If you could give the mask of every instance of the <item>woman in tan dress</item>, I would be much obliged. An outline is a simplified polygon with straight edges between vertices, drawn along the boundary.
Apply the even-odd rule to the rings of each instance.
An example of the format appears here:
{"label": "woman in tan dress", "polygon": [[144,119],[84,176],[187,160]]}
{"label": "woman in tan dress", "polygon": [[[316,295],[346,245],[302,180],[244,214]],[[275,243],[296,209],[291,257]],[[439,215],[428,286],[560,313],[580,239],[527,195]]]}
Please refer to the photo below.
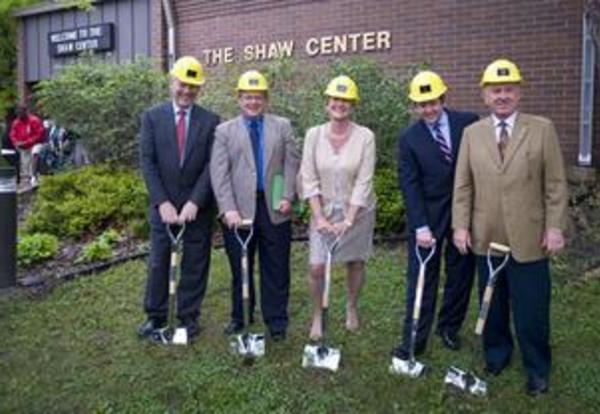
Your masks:
{"label": "woman in tan dress", "polygon": [[373,187],[373,177],[375,165],[375,138],[372,131],[351,121],[350,117],[354,106],[359,100],[358,89],[353,80],[346,76],[339,76],[330,82],[325,92],[328,99],[326,105],[329,122],[309,129],[305,137],[301,171],[303,197],[308,200],[312,214],[310,222],[310,268],[309,287],[313,302],[313,316],[309,337],[316,341],[322,336],[321,315],[321,303],[326,255],[326,240],[341,235],[340,242],[334,253],[334,262],[347,263],[347,289],[346,328],[354,332],[359,326],[357,304],[359,292],[364,280],[364,263],[372,251],[372,242],[375,220],[375,197]]}

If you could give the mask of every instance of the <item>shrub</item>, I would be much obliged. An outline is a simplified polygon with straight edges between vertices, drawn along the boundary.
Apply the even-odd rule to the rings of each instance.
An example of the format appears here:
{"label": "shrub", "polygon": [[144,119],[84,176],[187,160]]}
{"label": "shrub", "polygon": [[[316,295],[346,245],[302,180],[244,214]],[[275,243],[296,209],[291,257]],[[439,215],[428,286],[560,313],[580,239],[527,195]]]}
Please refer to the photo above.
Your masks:
{"label": "shrub", "polygon": [[43,233],[35,233],[33,234],[27,234],[19,237],[17,247],[17,261],[19,266],[28,266],[53,258],[58,251],[59,245],[58,239],[54,235]]}
{"label": "shrub", "polygon": [[74,132],[81,137],[92,161],[99,162],[111,161],[131,166],[137,165],[138,151],[137,136],[140,126],[140,115],[143,110],[164,99],[168,92],[166,76],[154,67],[150,61],[143,59],[137,60],[133,63],[117,65],[103,62],[93,57],[88,58],[66,66],[52,79],[41,81],[36,89],[35,96],[45,114],[52,118],[60,125]]}
{"label": "shrub", "polygon": [[[398,131],[407,124],[409,119],[408,104],[406,98],[406,80],[391,73],[386,66],[372,59],[358,58],[344,61],[333,60],[326,68],[305,62],[297,63],[292,60],[275,61],[260,68],[270,82],[269,101],[270,109],[273,113],[287,117],[291,120],[298,138],[302,141],[306,130],[310,127],[326,121],[324,91],[328,81],[337,75],[346,74],[352,77],[357,83],[360,89],[361,100],[356,109],[355,120],[373,130],[377,138],[377,157],[378,167],[393,167],[394,146]],[[208,81],[200,101],[226,118],[234,117],[239,111],[234,90],[238,76],[250,67],[230,66]]]}
{"label": "shrub", "polygon": [[[142,110],[165,98],[168,90],[165,76],[154,69],[147,60],[125,65],[113,65],[89,60],[65,67],[54,79],[41,82],[36,94],[44,110],[60,124],[72,129],[84,138],[94,160],[113,161],[127,165],[136,164],[137,145],[136,138],[139,127],[139,115]],[[259,68],[267,77],[270,83],[270,106],[272,112],[287,117],[292,121],[300,146],[307,129],[326,120],[323,92],[329,80],[340,74],[347,74],[355,80],[360,88],[361,100],[356,108],[355,121],[373,130],[377,138],[377,170],[394,168],[395,139],[399,130],[407,124],[409,116],[406,94],[406,77],[399,77],[378,61],[365,58],[357,58],[343,61],[333,60],[326,66],[288,60],[271,62]],[[126,191],[109,187],[124,187],[111,172],[110,176],[93,184],[84,184],[88,178],[77,179],[71,176],[71,183],[60,184],[47,180],[40,190],[40,204],[29,221],[29,228],[77,238],[85,231],[99,232],[112,222],[127,223],[135,235],[147,235],[148,229],[145,215],[147,198],[144,185],[125,185]],[[251,65],[226,67],[209,77],[200,99],[203,105],[222,115],[225,120],[240,112],[234,90],[238,76]],[[378,230],[398,228],[395,214],[404,210],[398,196],[384,192],[392,189],[381,188],[379,216],[387,222],[378,225]],[[302,219],[307,220],[307,208],[299,212]]]}
{"label": "shrub", "polygon": [[376,172],[374,180],[375,192],[377,196],[377,207],[376,232],[380,234],[398,233],[403,230],[403,226],[405,222],[405,207],[403,198],[399,190],[396,171],[392,169],[382,168]]}
{"label": "shrub", "polygon": [[25,224],[26,232],[45,232],[61,237],[81,238],[87,233],[97,234],[104,229],[111,227],[124,228],[136,220],[145,220],[148,203],[148,196],[142,179],[136,172],[128,169],[111,167],[107,165],[89,167],[52,176],[45,177],[43,184],[38,191],[37,197]]}
{"label": "shrub", "polygon": [[112,255],[112,251],[115,244],[119,241],[120,237],[119,233],[113,229],[109,229],[103,233],[96,239],[92,242],[86,245],[79,256],[76,260],[76,263],[87,263],[109,259]]}
{"label": "shrub", "polygon": [[150,225],[148,220],[144,217],[145,218],[138,218],[134,219],[129,222],[128,227],[133,237],[139,239],[148,239],[150,232]]}

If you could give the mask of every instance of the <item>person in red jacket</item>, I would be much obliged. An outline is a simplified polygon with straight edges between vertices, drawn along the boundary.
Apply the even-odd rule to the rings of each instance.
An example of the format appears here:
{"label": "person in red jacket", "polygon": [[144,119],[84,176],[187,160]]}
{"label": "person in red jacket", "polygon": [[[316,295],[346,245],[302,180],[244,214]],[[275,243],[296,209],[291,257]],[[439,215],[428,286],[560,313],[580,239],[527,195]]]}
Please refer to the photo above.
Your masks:
{"label": "person in red jacket", "polygon": [[30,113],[25,105],[20,105],[17,109],[17,118],[12,122],[10,133],[10,139],[14,147],[19,151],[21,160],[21,176],[25,178],[29,178],[32,186],[37,186],[38,182],[37,173],[37,166],[39,154],[43,147],[44,135],[44,129],[41,119]]}

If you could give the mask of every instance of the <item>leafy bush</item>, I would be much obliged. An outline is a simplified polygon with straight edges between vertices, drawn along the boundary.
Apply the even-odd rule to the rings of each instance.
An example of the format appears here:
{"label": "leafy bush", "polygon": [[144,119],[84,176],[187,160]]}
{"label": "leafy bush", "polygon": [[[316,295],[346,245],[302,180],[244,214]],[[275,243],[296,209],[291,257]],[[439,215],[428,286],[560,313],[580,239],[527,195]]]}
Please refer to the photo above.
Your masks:
{"label": "leafy bush", "polygon": [[115,244],[119,241],[120,237],[119,233],[113,229],[109,229],[101,234],[97,239],[85,246],[76,261],[76,263],[87,263],[109,259],[112,255],[112,250]]}
{"label": "leafy bush", "polygon": [[[139,127],[139,113],[147,107],[165,98],[168,91],[166,77],[154,69],[148,61],[140,61],[127,65],[113,65],[91,60],[65,67],[59,75],[50,80],[41,82],[36,94],[44,110],[60,124],[72,129],[83,137],[93,159],[115,161],[127,165],[136,164],[137,145],[136,138]],[[399,130],[407,124],[409,117],[406,87],[407,76],[399,77],[383,64],[372,59],[358,58],[342,61],[334,60],[326,66],[288,60],[271,62],[259,68],[267,77],[270,83],[270,107],[272,112],[290,118],[301,146],[307,128],[326,121],[324,90],[329,80],[340,74],[347,74],[355,80],[360,88],[361,99],[353,118],[374,131],[377,138],[377,168],[394,169],[395,140]],[[146,190],[137,184],[122,191],[109,187],[119,187],[115,177],[111,176],[97,184],[87,185],[87,178],[69,178],[72,182],[63,186],[48,179],[40,190],[41,199],[47,194],[46,202],[41,202],[29,221],[30,229],[43,229],[53,234],[79,237],[83,231],[101,231],[112,220],[128,223],[133,234],[144,236],[148,234],[146,219]],[[251,66],[227,66],[209,78],[200,98],[201,104],[229,119],[240,112],[234,90],[238,76]],[[378,225],[378,230],[400,228],[395,223],[403,221],[403,217],[395,218],[394,214],[403,211],[398,200],[384,192],[378,195],[380,199],[379,215],[387,222]],[[301,211],[301,220],[307,220],[307,208]],[[392,187],[378,191],[386,191],[397,188],[395,181]],[[74,184],[82,184],[75,190],[68,190]]]}
{"label": "leafy bush", "polygon": [[402,230],[405,222],[405,207],[403,198],[399,190],[396,171],[393,169],[381,168],[376,172],[374,180],[375,192],[377,196],[377,203],[376,233],[383,234],[396,233]]}
{"label": "leafy bush", "polygon": [[35,233],[33,234],[27,234],[19,237],[17,247],[17,262],[19,266],[28,266],[53,258],[58,251],[59,245],[58,239],[54,235],[42,233]]}
{"label": "leafy bush", "polygon": [[[266,75],[270,85],[269,97],[271,111],[276,114],[287,117],[291,120],[300,142],[308,128],[326,121],[324,90],[329,80],[341,74],[346,74],[356,81],[360,90],[361,99],[353,119],[373,130],[377,138],[377,153],[378,167],[393,167],[394,146],[398,131],[407,124],[409,118],[408,103],[406,97],[406,78],[398,78],[385,66],[372,59],[358,58],[344,61],[334,60],[326,68],[304,62],[296,63],[292,60],[283,60],[270,63],[259,69]],[[229,66],[215,77],[210,78],[200,99],[202,104],[211,108],[227,119],[239,113],[236,96],[233,92],[238,76],[250,67]]]}
{"label": "leafy bush", "polygon": [[132,63],[119,65],[103,62],[93,56],[66,66],[51,79],[42,81],[37,85],[35,96],[42,110],[60,125],[76,133],[82,138],[92,160],[96,162],[112,161],[131,166],[137,165],[137,136],[140,126],[140,115],[143,110],[164,99],[168,92],[166,76],[154,67],[149,60],[140,59]]}
{"label": "leafy bush", "polygon": [[150,225],[148,220],[144,217],[145,218],[138,218],[134,219],[129,222],[128,227],[133,237],[139,239],[148,239],[150,232]]}
{"label": "leafy bush", "polygon": [[27,232],[45,232],[61,237],[81,238],[87,233],[96,234],[109,227],[123,228],[138,220],[145,220],[148,203],[148,195],[142,179],[136,172],[128,169],[111,167],[107,165],[99,165],[46,177],[43,184],[39,189],[35,202],[27,219],[25,228]]}

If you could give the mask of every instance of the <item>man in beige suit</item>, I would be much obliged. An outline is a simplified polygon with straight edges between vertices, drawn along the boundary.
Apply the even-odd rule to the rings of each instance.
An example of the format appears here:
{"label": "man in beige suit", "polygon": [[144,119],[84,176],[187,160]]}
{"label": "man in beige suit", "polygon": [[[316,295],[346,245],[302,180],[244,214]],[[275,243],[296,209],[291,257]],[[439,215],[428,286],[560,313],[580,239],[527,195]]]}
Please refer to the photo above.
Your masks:
{"label": "man in beige suit", "polygon": [[526,390],[532,396],[547,392],[551,358],[549,342],[549,312],[551,291],[548,255],[559,252],[564,246],[563,232],[566,225],[567,193],[563,162],[555,127],[549,119],[518,112],[518,106],[521,96],[521,75],[517,66],[504,58],[491,63],[486,69],[481,80],[482,95],[491,112],[490,116],[466,128],[461,143],[456,171],[452,212],[455,244],[463,254],[471,247],[476,256],[481,294],[489,276],[485,256],[490,241],[508,245],[512,251],[508,264],[499,275],[483,336],[487,372],[497,376],[509,362],[512,354],[513,342],[509,324],[511,307],[515,330],[528,380]]}
{"label": "man in beige suit", "polygon": [[245,73],[239,78],[237,90],[241,112],[239,116],[218,126],[216,130],[210,168],[213,189],[224,224],[223,233],[232,275],[232,303],[231,320],[224,333],[228,335],[240,332],[244,328],[242,304],[241,269],[240,265],[241,249],[233,230],[245,219],[252,219],[254,228],[253,237],[248,247],[250,276],[250,311],[249,319],[252,323],[255,300],[252,272],[255,252],[258,245],[261,281],[260,286],[261,307],[263,318],[273,340],[277,341],[285,339],[288,322],[287,308],[289,293],[290,273],[289,264],[291,233],[291,205],[295,192],[295,181],[299,164],[299,155],[293,131],[289,120],[265,113],[268,97],[268,85],[264,76],[257,71],[252,70]]}

